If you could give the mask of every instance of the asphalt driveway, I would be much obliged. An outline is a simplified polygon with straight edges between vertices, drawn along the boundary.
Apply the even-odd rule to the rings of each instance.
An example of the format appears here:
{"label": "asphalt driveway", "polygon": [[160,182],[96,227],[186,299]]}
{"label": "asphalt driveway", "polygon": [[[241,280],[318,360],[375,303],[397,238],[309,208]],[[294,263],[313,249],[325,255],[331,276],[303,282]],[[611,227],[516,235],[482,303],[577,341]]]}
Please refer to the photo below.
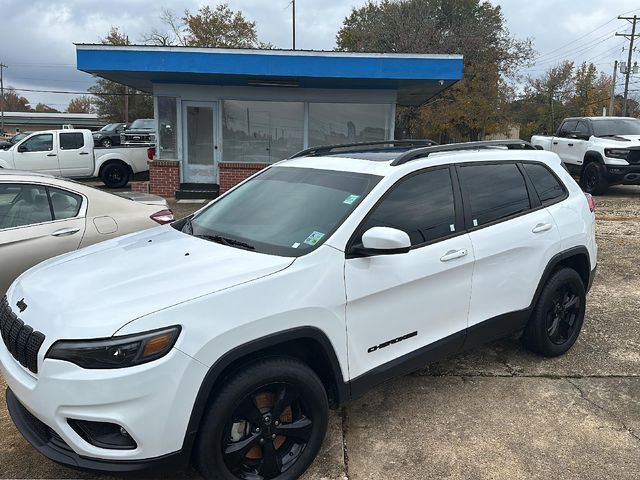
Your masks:
{"label": "asphalt driveway", "polygon": [[[516,339],[502,340],[457,356],[381,386],[342,410],[332,413],[330,429],[321,454],[305,477],[309,479],[575,479],[638,479],[640,470],[640,270],[640,187],[616,187],[606,196],[597,198],[599,257],[598,275],[588,300],[588,310],[582,334],[576,346],[565,356],[557,359],[542,359],[523,350]],[[2,399],[0,405],[0,478],[108,478],[67,469],[52,463],[35,452],[12,426]],[[173,204],[177,214],[185,215],[203,204]],[[194,472],[188,472],[180,478],[198,478]]]}

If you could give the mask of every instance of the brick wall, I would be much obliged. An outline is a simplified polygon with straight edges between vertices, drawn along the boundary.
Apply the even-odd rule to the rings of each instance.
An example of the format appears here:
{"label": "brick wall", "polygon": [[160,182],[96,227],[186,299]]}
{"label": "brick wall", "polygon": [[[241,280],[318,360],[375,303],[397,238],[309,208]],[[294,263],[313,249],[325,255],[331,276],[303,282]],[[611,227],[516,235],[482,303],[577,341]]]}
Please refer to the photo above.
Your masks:
{"label": "brick wall", "polygon": [[130,182],[130,185],[131,191],[137,192],[148,193],[150,192],[150,182],[148,181],[133,181],[135,182]]}
{"label": "brick wall", "polygon": [[178,161],[170,160],[153,160],[149,162],[150,171],[149,169],[150,193],[166,197],[174,197],[177,189],[178,191],[180,184],[180,165]]}
{"label": "brick wall", "polygon": [[267,167],[270,164],[262,163],[241,163],[221,162],[219,165],[220,195],[252,175]]}

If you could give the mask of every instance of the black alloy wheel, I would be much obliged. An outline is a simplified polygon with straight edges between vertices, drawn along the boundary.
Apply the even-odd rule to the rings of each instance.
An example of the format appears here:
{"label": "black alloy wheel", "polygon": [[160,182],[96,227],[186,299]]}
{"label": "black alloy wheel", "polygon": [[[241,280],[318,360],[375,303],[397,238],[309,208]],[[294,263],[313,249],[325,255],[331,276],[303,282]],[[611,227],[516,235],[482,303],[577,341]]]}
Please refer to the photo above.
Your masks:
{"label": "black alloy wheel", "polygon": [[551,342],[557,345],[561,345],[567,342],[573,335],[579,319],[582,307],[580,297],[574,292],[569,284],[566,284],[558,290],[557,290],[547,313],[547,333]]}
{"label": "black alloy wheel", "polygon": [[327,430],[328,418],[328,399],[322,382],[307,365],[297,360],[288,358],[272,358],[259,361],[241,369],[221,388],[210,405],[200,428],[194,454],[198,468],[205,479],[244,480],[293,480],[302,475],[317,455]]}
{"label": "black alloy wheel", "polygon": [[110,138],[105,138],[101,140],[101,143],[102,147],[109,148],[114,144]]}
{"label": "black alloy wheel", "polygon": [[598,162],[593,161],[586,165],[582,174],[582,186],[584,191],[593,195],[599,195],[604,193],[609,186],[604,174],[603,168]]}
{"label": "black alloy wheel", "polygon": [[129,170],[127,166],[121,163],[112,163],[105,166],[101,175],[101,179],[106,186],[110,188],[121,188],[127,185],[129,181]]}
{"label": "black alloy wheel", "polygon": [[544,286],[538,298],[528,323],[522,335],[522,340],[526,347],[538,354],[549,357],[562,355],[574,345],[580,333],[584,320],[586,305],[585,283],[579,274],[574,269],[565,267],[554,272]]}
{"label": "black alloy wheel", "polygon": [[309,412],[294,385],[286,383],[277,383],[263,386],[243,399],[225,428],[223,451],[225,464],[230,471],[240,478],[259,478],[272,479],[284,472],[297,461],[309,442],[313,428],[313,420],[307,416]]}

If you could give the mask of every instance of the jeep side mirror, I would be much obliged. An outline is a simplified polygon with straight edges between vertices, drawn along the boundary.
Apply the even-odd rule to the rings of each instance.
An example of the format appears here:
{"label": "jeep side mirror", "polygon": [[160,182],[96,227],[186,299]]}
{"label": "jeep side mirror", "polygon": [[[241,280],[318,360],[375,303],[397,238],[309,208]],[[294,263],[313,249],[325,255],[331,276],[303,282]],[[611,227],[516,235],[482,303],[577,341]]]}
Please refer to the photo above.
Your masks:
{"label": "jeep side mirror", "polygon": [[368,256],[389,255],[409,253],[411,246],[411,241],[407,233],[397,229],[386,227],[373,227],[365,232],[362,237],[362,246],[356,248],[356,253],[362,256]]}
{"label": "jeep side mirror", "polygon": [[17,149],[19,153],[24,153],[28,151],[27,147],[23,145],[19,145]]}

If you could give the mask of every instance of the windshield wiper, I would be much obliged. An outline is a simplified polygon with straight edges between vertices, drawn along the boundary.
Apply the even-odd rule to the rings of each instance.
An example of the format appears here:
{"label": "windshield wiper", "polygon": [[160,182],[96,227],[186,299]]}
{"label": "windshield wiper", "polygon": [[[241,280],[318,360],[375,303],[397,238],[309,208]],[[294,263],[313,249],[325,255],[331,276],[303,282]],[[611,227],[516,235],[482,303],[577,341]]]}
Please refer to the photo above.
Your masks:
{"label": "windshield wiper", "polygon": [[230,238],[219,235],[214,235],[198,234],[193,236],[204,239],[228,246],[241,248],[249,250],[255,250],[254,246],[244,242]]}

